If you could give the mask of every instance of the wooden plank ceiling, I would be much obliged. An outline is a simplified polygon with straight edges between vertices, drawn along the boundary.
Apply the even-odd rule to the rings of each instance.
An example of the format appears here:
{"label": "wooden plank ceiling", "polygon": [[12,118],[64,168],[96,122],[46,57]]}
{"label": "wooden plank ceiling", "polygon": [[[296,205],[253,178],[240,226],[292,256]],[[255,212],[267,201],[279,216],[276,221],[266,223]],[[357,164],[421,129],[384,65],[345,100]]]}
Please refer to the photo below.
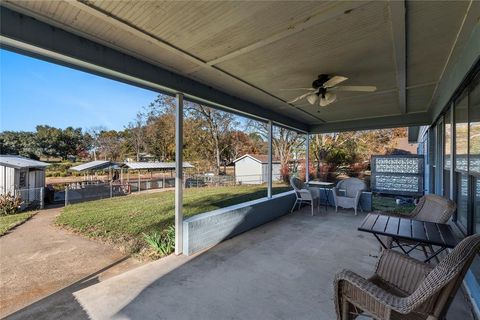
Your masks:
{"label": "wooden plank ceiling", "polygon": [[[437,2],[409,1],[401,5],[377,1],[347,2],[307,1],[215,2],[105,1],[20,1],[4,0],[5,6],[178,73],[275,111],[312,126],[356,120],[427,112],[434,97],[437,85],[455,48],[460,44],[458,37],[471,4],[467,1]],[[302,100],[292,104],[286,102],[303,92],[283,90],[288,88],[309,87],[318,75],[324,73],[349,77],[344,85],[372,85],[378,88],[376,93],[338,92],[338,101],[326,107],[313,106]]]}

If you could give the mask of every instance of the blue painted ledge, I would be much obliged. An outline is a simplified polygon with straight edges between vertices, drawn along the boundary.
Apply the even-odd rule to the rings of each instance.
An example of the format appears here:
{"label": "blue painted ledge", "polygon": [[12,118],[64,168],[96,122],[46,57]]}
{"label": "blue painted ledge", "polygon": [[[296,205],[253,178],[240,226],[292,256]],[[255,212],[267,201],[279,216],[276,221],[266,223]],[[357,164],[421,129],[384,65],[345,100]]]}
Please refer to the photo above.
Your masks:
{"label": "blue painted ledge", "polygon": [[208,248],[230,238],[271,221],[288,213],[291,209],[295,201],[295,195],[293,191],[287,192],[275,195],[270,199],[266,198],[262,198],[223,208],[193,216],[183,221],[183,254],[190,255]]}

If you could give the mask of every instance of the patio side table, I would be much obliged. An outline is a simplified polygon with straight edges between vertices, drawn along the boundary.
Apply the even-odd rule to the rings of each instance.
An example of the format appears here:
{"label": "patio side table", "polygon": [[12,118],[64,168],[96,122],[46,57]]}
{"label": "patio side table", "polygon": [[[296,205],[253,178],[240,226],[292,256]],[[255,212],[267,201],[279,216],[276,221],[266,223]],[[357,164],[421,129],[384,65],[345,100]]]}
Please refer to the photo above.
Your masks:
{"label": "patio side table", "polygon": [[[450,225],[423,221],[413,219],[397,217],[373,213],[369,213],[358,228],[359,231],[372,233],[384,248],[388,249],[384,243],[380,238],[379,235],[391,237],[398,247],[407,255],[420,245],[436,246],[438,249],[432,251],[431,255],[426,257],[425,262],[429,261],[447,248],[453,248],[457,245],[458,241],[454,234]],[[406,240],[415,243],[411,248],[406,248],[401,244],[401,240]]]}
{"label": "patio side table", "polygon": [[328,209],[328,205],[331,205],[328,195],[328,190],[332,189],[334,185],[335,184],[331,182],[315,181],[309,181],[307,184],[310,186],[316,187],[321,189],[324,191],[325,199],[325,206],[326,212]]}

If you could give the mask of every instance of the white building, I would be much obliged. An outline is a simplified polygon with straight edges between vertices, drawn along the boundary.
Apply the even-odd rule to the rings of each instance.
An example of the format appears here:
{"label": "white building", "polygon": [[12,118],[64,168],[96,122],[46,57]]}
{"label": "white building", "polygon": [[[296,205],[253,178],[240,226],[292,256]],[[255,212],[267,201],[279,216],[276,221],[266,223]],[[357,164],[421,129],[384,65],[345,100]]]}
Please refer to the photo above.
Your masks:
{"label": "white building", "polygon": [[34,201],[40,201],[41,188],[45,187],[45,169],[48,164],[46,163],[18,156],[10,155],[0,155],[0,194],[5,194],[9,192],[12,194],[19,194],[23,201],[25,206]]}
{"label": "white building", "polygon": [[[254,155],[246,154],[238,158],[233,161],[235,165],[235,179],[236,183],[243,184],[261,184],[267,182],[268,162],[268,155]],[[272,174],[273,180],[280,180],[280,169],[281,167],[279,159],[274,158],[272,162]]]}

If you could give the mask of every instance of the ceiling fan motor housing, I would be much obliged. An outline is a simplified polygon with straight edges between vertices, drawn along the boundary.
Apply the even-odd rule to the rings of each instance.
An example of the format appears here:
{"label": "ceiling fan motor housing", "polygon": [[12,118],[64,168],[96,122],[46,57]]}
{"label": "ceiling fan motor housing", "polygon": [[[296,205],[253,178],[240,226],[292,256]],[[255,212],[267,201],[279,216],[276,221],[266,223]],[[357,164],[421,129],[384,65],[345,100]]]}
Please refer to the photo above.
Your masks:
{"label": "ceiling fan motor housing", "polygon": [[330,79],[330,76],[327,74],[320,74],[316,80],[312,82],[312,87],[316,89],[322,87],[324,83]]}

